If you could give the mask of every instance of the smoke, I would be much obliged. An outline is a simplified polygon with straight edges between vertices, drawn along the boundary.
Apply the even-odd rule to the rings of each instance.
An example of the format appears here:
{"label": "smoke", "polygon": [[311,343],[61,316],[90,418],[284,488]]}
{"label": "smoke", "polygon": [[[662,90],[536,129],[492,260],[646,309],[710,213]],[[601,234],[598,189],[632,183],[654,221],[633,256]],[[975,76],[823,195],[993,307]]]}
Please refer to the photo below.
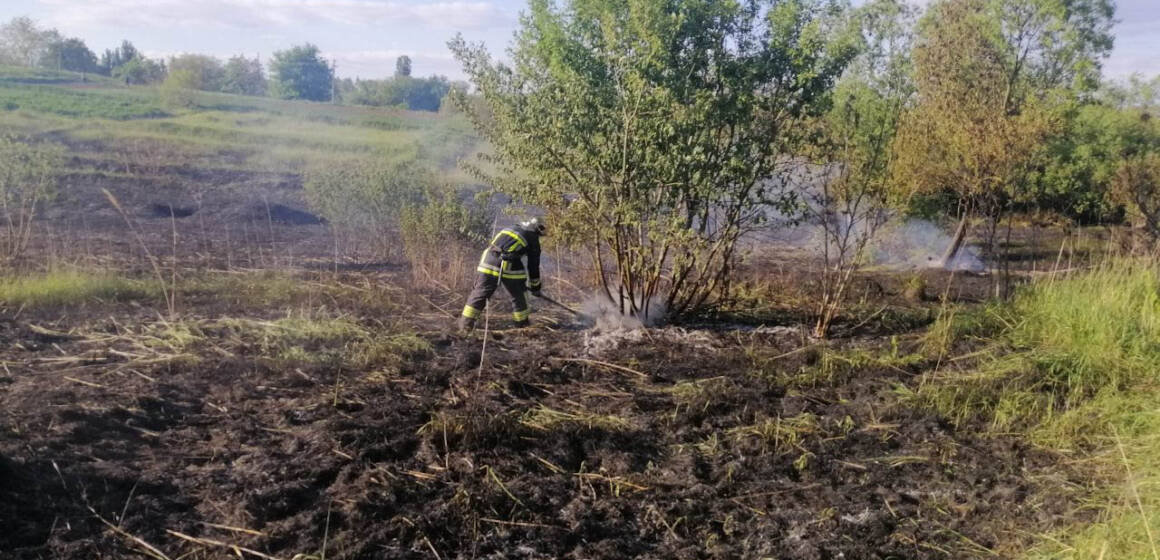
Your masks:
{"label": "smoke", "polygon": [[580,307],[587,323],[598,331],[612,331],[635,330],[656,326],[662,323],[666,315],[665,306],[659,302],[651,302],[647,309],[647,313],[641,312],[634,314],[622,314],[618,305],[602,295],[590,296]]}
{"label": "smoke", "polygon": [[[902,270],[941,267],[942,256],[953,240],[944,229],[929,221],[920,219],[908,219],[901,221],[891,221],[883,225],[875,232],[866,248],[866,260],[869,265]],[[821,260],[827,240],[822,227],[815,222],[772,230],[762,237],[761,241],[798,248]],[[977,248],[965,243],[948,268],[952,270],[976,272],[984,272],[986,268]],[[857,237],[861,232],[854,230],[852,236]]]}
{"label": "smoke", "polygon": [[[925,220],[911,219],[901,222],[888,224],[879,231],[868,249],[870,260],[877,265],[898,268],[919,268],[940,267],[943,255],[952,242],[952,237],[937,225]],[[951,270],[977,272],[985,272],[985,266],[976,247],[964,244],[947,268]]]}

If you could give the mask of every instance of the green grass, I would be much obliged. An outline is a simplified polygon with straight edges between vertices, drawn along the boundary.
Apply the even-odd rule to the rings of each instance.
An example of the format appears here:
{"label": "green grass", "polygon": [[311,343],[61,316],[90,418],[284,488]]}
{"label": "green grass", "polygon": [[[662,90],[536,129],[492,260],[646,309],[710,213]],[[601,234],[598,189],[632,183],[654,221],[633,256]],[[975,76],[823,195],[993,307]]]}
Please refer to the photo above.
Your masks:
{"label": "green grass", "polygon": [[167,117],[169,113],[162,109],[155,95],[143,91],[120,89],[71,89],[46,85],[7,84],[0,82],[0,110],[9,111],[21,110],[53,114],[66,117],[87,119],[94,118],[120,120]]}
{"label": "green grass", "polygon": [[76,72],[0,65],[0,84],[26,84],[81,85],[89,84],[94,85],[114,85],[119,82],[110,78],[90,73],[84,74]]}
{"label": "green grass", "polygon": [[[73,88],[72,76],[61,76],[58,84],[50,71],[35,79],[28,70],[6,82],[0,67],[0,127],[31,136],[54,134],[71,147],[76,158],[68,172],[74,176],[95,175],[123,179],[134,177],[164,182],[171,170],[184,165],[207,171],[301,172],[316,166],[344,166],[354,161],[390,157],[416,157],[434,167],[448,184],[472,184],[472,179],[456,168],[457,162],[477,150],[481,141],[463,116],[383,108],[358,107],[202,92],[194,93],[195,106],[183,109],[165,109],[156,88],[141,86],[129,88],[103,83]],[[28,83],[43,78],[44,82]]]}
{"label": "green grass", "polygon": [[39,307],[73,305],[95,301],[120,301],[160,297],[155,286],[150,283],[121,277],[106,273],[89,273],[72,270],[60,270],[29,276],[10,276],[0,277],[0,301],[10,307]]}
{"label": "green grass", "polygon": [[932,327],[929,337],[937,341],[926,346],[943,350],[951,346],[950,339],[970,337],[994,337],[999,343],[980,351],[981,361],[968,372],[940,376],[922,389],[942,413],[958,421],[977,416],[989,417],[998,428],[1042,424],[1106,391],[1121,391],[1141,381],[1153,379],[1160,363],[1160,271],[1149,264],[1119,262],[1086,273],[1035,285],[1019,294],[1010,305],[945,316]]}
{"label": "green grass", "polygon": [[974,418],[988,419],[997,430],[1022,430],[1032,442],[1073,456],[1098,484],[1082,507],[1097,512],[1096,522],[1068,528],[1045,538],[1044,543],[1028,553],[1028,557],[1059,559],[1100,558],[1156,558],[1160,515],[1160,264],[1146,261],[1111,261],[1087,272],[1039,283],[1022,291],[1010,305],[941,319],[931,330],[944,338],[979,336],[994,340],[975,355],[975,365],[960,372],[950,368],[929,378],[916,392],[919,399],[959,424]]}

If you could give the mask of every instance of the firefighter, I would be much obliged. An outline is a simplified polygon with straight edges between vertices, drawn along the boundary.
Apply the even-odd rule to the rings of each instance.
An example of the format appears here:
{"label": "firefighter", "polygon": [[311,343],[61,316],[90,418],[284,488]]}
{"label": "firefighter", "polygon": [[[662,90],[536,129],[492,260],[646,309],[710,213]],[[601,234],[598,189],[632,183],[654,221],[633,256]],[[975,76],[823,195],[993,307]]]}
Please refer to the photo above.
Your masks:
{"label": "firefighter", "polygon": [[[459,320],[459,329],[464,332],[470,332],[486,306],[488,299],[493,295],[499,284],[503,285],[511,297],[514,305],[513,317],[516,327],[525,327],[529,325],[530,310],[526,294],[529,290],[534,295],[538,295],[542,287],[540,275],[540,237],[546,234],[546,226],[539,218],[532,218],[513,228],[505,228],[498,233],[484,252],[477,268],[479,274]],[[521,259],[526,256],[526,268]]]}

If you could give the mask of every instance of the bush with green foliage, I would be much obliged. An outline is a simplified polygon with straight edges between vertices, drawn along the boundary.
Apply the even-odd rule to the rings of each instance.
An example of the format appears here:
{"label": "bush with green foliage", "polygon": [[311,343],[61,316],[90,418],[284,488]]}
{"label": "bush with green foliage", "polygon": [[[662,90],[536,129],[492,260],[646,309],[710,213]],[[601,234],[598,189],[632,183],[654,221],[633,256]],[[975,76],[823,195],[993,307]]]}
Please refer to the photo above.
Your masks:
{"label": "bush with green foliage", "polygon": [[446,77],[415,78],[408,76],[396,76],[385,80],[372,80],[344,81],[341,86],[343,103],[360,105],[398,107],[411,110],[440,111],[443,100],[452,87]]}
{"label": "bush with green foliage", "polygon": [[87,73],[96,73],[99,69],[96,56],[87,46],[84,41],[78,38],[69,38],[54,42],[49,46],[47,51],[42,57],[40,64],[41,68],[47,68]]}
{"label": "bush with green foliage", "polygon": [[115,68],[112,72],[113,77],[123,81],[127,84],[140,85],[159,83],[166,77],[167,71],[163,64],[140,55]]}
{"label": "bush with green foliage", "polygon": [[259,96],[266,95],[268,86],[261,62],[257,57],[251,60],[243,56],[231,57],[224,65],[221,88],[222,92],[242,95]]}
{"label": "bush with green foliage", "polygon": [[169,58],[168,73],[187,73],[189,77],[184,79],[190,83],[188,89],[211,91],[221,91],[225,76],[225,71],[220,61],[212,56],[187,53]]}
{"label": "bush with green foliage", "polygon": [[162,100],[168,107],[183,108],[193,107],[196,103],[194,91],[200,88],[200,81],[193,71],[185,69],[171,71],[159,89]]}

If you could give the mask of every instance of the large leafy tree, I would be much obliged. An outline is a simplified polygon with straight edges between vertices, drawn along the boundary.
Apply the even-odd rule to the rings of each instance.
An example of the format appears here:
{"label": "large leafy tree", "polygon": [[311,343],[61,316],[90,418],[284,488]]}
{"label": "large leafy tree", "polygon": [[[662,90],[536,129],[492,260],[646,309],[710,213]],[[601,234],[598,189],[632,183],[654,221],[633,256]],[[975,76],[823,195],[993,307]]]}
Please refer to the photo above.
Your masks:
{"label": "large leafy tree", "polygon": [[895,144],[899,179],[920,194],[950,193],[960,223],[943,259],[944,267],[952,264],[974,218],[985,215],[993,226],[1012,202],[1026,195],[1033,170],[1042,163],[1044,142],[1056,134],[1073,103],[1098,83],[1099,63],[1111,48],[1110,29],[1112,10],[1109,0],[940,0],[933,4],[920,24],[914,55],[917,101],[906,116]]}
{"label": "large leafy tree", "polygon": [[793,200],[776,176],[797,164],[787,155],[797,148],[800,121],[821,109],[835,81],[856,52],[854,34],[846,32],[844,5],[822,0],[574,0],[557,5],[547,0],[533,0],[521,21],[509,65],[494,61],[483,47],[457,38],[449,45],[481,95],[484,107],[474,105],[459,91],[457,101],[495,148],[494,173],[487,176],[498,188],[555,214],[562,236],[589,249],[604,294],[624,313],[647,315],[657,302],[674,315],[703,307],[728,284],[739,237],[762,223],[771,206],[786,209]]}
{"label": "large leafy tree", "polygon": [[275,52],[270,63],[270,89],[273,96],[285,99],[302,99],[316,101],[330,101],[332,96],[334,75],[333,70],[321,56],[317,45],[305,44],[285,50]]}
{"label": "large leafy tree", "polygon": [[0,61],[10,64],[32,67],[37,65],[53,44],[61,40],[59,33],[54,29],[41,29],[33,19],[26,17],[16,17],[0,26]]}
{"label": "large leafy tree", "polygon": [[69,38],[51,43],[41,59],[40,66],[48,68],[67,70],[77,72],[87,72],[94,73],[98,71],[97,57],[87,46],[82,39],[74,38]]}

